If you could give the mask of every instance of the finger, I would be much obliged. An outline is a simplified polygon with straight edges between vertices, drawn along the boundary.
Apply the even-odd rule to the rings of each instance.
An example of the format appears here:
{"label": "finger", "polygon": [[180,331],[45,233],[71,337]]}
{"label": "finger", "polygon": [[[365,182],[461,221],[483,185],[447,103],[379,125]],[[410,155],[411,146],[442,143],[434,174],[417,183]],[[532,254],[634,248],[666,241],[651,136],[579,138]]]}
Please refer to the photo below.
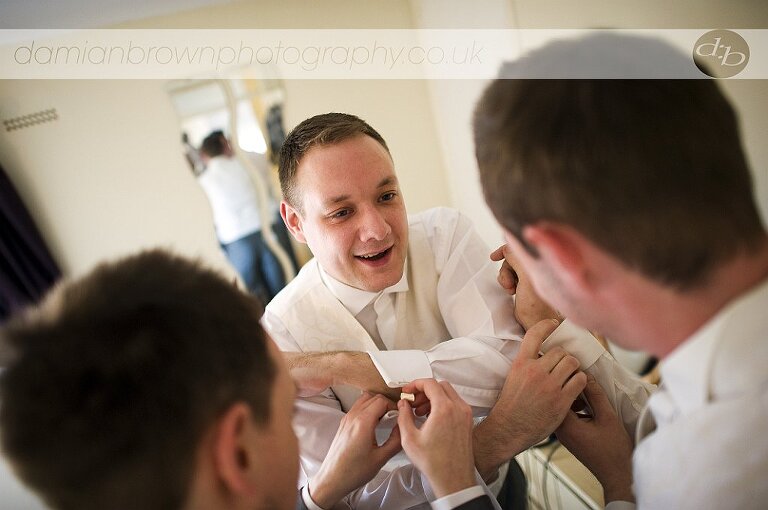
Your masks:
{"label": "finger", "polygon": [[361,407],[359,414],[363,416],[368,417],[377,421],[390,410],[397,408],[392,401],[382,395],[376,395],[372,398]]}
{"label": "finger", "polygon": [[367,407],[375,397],[376,395],[369,392],[365,391],[361,393],[361,394],[346,414],[357,414]]}
{"label": "finger", "polygon": [[530,328],[526,333],[522,341],[518,355],[530,359],[534,359],[538,358],[542,343],[557,327],[561,323],[556,319],[547,319],[539,322]]}
{"label": "finger", "polygon": [[566,355],[555,365],[551,371],[551,373],[562,386],[564,386],[574,373],[579,369],[580,363],[574,356]]}
{"label": "finger", "polygon": [[426,403],[413,408],[416,415],[421,417],[425,416],[430,413],[431,409],[431,405],[428,400]]}
{"label": "finger", "polygon": [[490,259],[493,261],[499,261],[505,259],[504,250],[505,244],[503,244],[500,246],[490,254]]}
{"label": "finger", "polygon": [[386,441],[373,452],[377,457],[378,461],[382,464],[389,460],[394,455],[401,450],[401,436],[399,426],[395,425]]}
{"label": "finger", "polygon": [[585,420],[579,419],[575,412],[568,410],[564,419],[554,432],[562,443],[567,447],[572,437],[577,437],[579,428],[584,426]]}
{"label": "finger", "polygon": [[497,277],[497,281],[504,289],[511,290],[516,288],[517,280],[514,272],[505,261],[500,269]]}
{"label": "finger", "polygon": [[411,393],[420,392],[424,394],[429,401],[433,402],[441,399],[446,398],[445,391],[435,379],[431,378],[427,378],[423,379],[418,379],[413,381],[404,387],[402,391]]}
{"label": "finger", "polygon": [[429,403],[429,401],[425,394],[421,392],[416,392],[414,395],[414,401],[410,403],[411,407],[413,408],[417,408],[424,405]]}
{"label": "finger", "polygon": [[545,368],[548,372],[552,372],[555,368],[568,354],[563,348],[559,346],[555,346],[542,355],[538,361],[544,369]]}
{"label": "finger", "polygon": [[541,345],[548,336],[561,324],[557,319],[546,319],[535,324],[526,332],[517,355],[530,359],[537,359],[541,350]]}
{"label": "finger", "polygon": [[[572,402],[578,398],[580,394],[584,391],[587,384],[587,376],[582,372],[577,372],[567,380],[563,387],[563,391],[564,397],[568,399],[569,402]],[[587,396],[588,403],[593,410],[592,402],[589,396]]]}
{"label": "finger", "polygon": [[417,430],[414,422],[414,418],[410,407],[406,401],[402,400],[398,402],[398,408],[399,412],[397,421],[401,436],[405,439],[413,437]]}

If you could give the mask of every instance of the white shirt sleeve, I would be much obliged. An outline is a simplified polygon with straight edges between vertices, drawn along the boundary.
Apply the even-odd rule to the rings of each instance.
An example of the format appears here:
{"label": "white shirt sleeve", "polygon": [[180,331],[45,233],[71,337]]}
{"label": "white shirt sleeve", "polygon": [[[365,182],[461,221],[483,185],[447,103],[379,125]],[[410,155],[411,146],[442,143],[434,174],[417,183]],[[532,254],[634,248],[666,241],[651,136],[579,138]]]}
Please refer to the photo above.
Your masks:
{"label": "white shirt sleeve", "polygon": [[452,510],[461,505],[476,498],[483,496],[485,493],[482,487],[478,485],[476,485],[438,499],[430,503],[432,510]]}
{"label": "white shirt sleeve", "polygon": [[580,369],[593,376],[603,389],[621,421],[634,442],[636,426],[642,411],[649,397],[655,390],[656,386],[643,382],[638,376],[621,365],[605,349],[592,334],[565,319],[558,327],[542,344],[542,351],[546,352],[554,346],[560,346],[580,361]]}
{"label": "white shirt sleeve", "polygon": [[304,485],[301,490],[301,495],[302,499],[308,510],[326,510],[316,504],[309,494],[308,485]]}

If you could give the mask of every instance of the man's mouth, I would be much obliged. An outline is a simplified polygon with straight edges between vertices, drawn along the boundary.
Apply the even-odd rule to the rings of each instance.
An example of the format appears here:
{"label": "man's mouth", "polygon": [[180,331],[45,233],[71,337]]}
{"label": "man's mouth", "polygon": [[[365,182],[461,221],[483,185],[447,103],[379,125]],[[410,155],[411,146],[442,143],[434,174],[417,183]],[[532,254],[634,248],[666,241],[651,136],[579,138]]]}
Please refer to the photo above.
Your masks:
{"label": "man's mouth", "polygon": [[392,251],[392,246],[380,252],[372,253],[367,254],[355,256],[357,258],[363,261],[370,262],[376,261],[380,260],[388,255]]}

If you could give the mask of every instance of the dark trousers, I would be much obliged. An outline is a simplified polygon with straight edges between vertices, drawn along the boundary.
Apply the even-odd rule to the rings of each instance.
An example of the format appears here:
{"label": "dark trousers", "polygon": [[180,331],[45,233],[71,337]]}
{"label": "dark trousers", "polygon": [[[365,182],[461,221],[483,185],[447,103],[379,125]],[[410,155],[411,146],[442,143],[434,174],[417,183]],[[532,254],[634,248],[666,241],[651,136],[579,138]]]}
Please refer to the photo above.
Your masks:
{"label": "dark trousers", "polygon": [[[278,260],[265,243],[261,231],[257,231],[230,243],[221,245],[225,254],[243,280],[249,292],[260,298],[264,304],[268,303],[286,284],[284,273]],[[290,243],[289,235],[281,219],[279,223],[271,226],[280,246],[287,252],[295,271],[297,267],[296,258]]]}
{"label": "dark trousers", "polygon": [[527,503],[527,481],[524,473],[515,458],[509,462],[509,468],[503,485],[497,497],[498,502],[503,510],[526,510],[528,506]]}

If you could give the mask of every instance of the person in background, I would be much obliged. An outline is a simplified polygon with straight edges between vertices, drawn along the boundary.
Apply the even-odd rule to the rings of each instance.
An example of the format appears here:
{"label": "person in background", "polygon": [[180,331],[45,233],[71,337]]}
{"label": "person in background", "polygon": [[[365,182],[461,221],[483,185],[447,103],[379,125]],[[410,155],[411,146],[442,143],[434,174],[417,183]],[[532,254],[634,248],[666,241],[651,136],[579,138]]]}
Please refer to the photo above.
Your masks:
{"label": "person in background", "polygon": [[[575,323],[600,332],[624,348],[645,351],[659,358],[662,385],[650,398],[635,428],[628,433],[610,404],[604,388],[590,380],[584,390],[595,414],[586,421],[569,412],[556,433],[563,444],[593,472],[604,488],[607,507],[659,509],[706,508],[763,509],[768,498],[768,441],[764,433],[768,424],[768,340],[768,237],[754,199],[751,178],[739,133],[737,116],[716,83],[698,72],[691,58],[664,43],[644,38],[601,35],[574,41],[552,43],[505,67],[479,100],[473,120],[476,152],[485,199],[505,232],[508,263],[552,306]],[[638,79],[512,79],[561,76],[569,70],[581,77],[642,78]],[[499,445],[516,439],[497,427]],[[500,422],[515,415],[499,412]],[[695,79],[641,79],[673,77]]]}
{"label": "person in background", "polygon": [[[279,216],[277,204],[270,194],[266,209],[271,213],[267,221],[262,221],[258,195],[251,176],[235,155],[227,139],[221,131],[214,131],[203,140],[200,152],[205,169],[196,177],[210,201],[217,237],[228,259],[241,277],[248,290],[267,303],[285,286],[286,280],[283,270],[277,258],[265,243],[262,232],[265,225],[270,225],[280,245],[287,254],[296,269],[296,261],[286,229]],[[268,163],[262,155],[255,163],[264,176],[264,183],[268,182]]]}

